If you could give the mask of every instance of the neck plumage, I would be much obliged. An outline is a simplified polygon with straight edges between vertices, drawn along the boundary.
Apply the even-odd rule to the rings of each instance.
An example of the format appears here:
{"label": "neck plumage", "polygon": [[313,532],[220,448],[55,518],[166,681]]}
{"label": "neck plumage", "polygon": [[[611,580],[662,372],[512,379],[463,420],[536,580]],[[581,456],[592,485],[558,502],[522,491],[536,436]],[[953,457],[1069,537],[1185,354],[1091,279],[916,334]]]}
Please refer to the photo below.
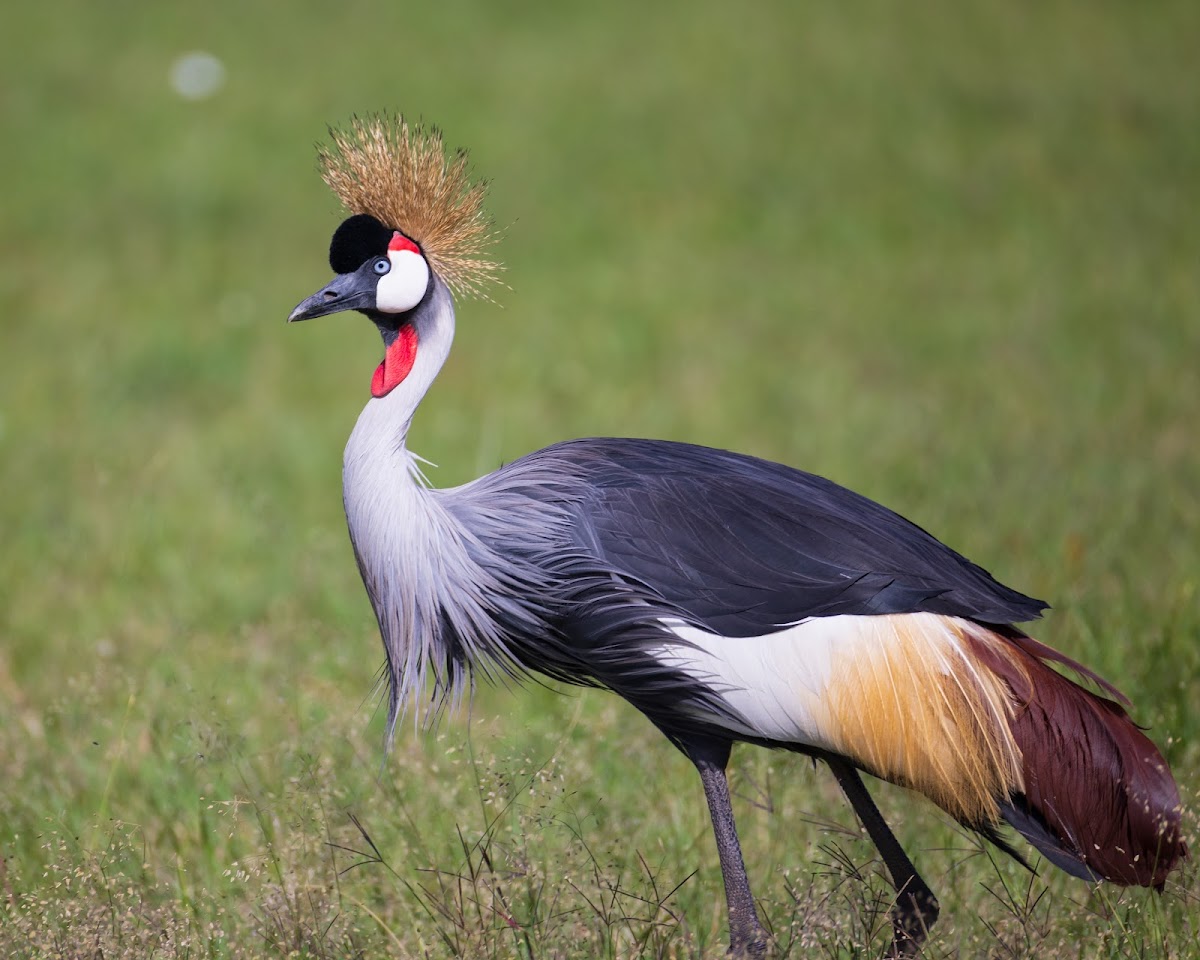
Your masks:
{"label": "neck plumage", "polygon": [[377,449],[391,452],[404,451],[407,433],[416,410],[447,358],[454,337],[455,319],[452,297],[443,282],[434,276],[428,294],[406,320],[415,332],[415,360],[403,380],[382,397],[373,397],[361,414],[346,450],[346,463],[348,467],[352,453],[372,457]]}
{"label": "neck plumage", "polygon": [[[409,318],[417,333],[416,358],[406,378],[384,396],[372,398],[361,413],[344,452],[343,493],[348,527],[362,577],[377,618],[386,650],[389,693],[389,738],[400,710],[425,689],[428,676],[432,674],[438,705],[460,693],[479,654],[470,641],[477,636],[503,654],[482,590],[491,580],[470,555],[461,523],[446,506],[444,493],[428,488],[417,465],[417,457],[406,449],[406,437],[414,412],[445,361],[453,338],[454,314],[450,293],[436,277],[429,295]],[[447,640],[447,619],[453,635],[469,638],[453,646]]]}

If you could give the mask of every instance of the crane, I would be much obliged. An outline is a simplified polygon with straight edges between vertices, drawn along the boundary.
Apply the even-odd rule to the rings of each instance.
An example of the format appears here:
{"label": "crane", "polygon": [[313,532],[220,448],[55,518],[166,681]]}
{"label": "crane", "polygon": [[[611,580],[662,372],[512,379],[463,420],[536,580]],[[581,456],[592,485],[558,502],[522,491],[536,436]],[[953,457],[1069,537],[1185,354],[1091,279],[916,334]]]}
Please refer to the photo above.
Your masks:
{"label": "crane", "polygon": [[[596,437],[557,443],[455,489],[429,486],[405,441],[414,413],[449,354],[455,323],[454,294],[477,293],[499,268],[486,254],[493,233],[483,206],[485,184],[472,181],[465,152],[447,153],[439,133],[390,114],[355,119],[319,151],[323,178],[350,214],[333,233],[328,259],[336,276],[292,311],[290,322],[351,310],[366,315],[382,335],[384,356],[344,453],[344,506],[354,553],[383,638],[391,739],[400,712],[432,690],[427,706],[436,712],[481,679],[536,676],[611,690],[637,708],[696,766],[711,817],[727,903],[731,953],[762,957],[768,944],[744,866],[725,774],[733,743],[791,750],[827,764],[877,849],[894,885],[892,956],[915,955],[939,913],[938,901],[892,833],[866,788],[862,773],[909,788],[1021,860],[999,831],[1006,821],[1052,864],[1081,879],[1157,887],[1187,851],[1180,835],[1180,795],[1164,757],[1127,715],[1128,702],[1109,682],[1015,626],[1039,617],[1047,604],[1017,592],[901,516],[824,478],[762,459],[683,443]],[[1054,667],[1064,667],[1096,689],[1071,680]]]}

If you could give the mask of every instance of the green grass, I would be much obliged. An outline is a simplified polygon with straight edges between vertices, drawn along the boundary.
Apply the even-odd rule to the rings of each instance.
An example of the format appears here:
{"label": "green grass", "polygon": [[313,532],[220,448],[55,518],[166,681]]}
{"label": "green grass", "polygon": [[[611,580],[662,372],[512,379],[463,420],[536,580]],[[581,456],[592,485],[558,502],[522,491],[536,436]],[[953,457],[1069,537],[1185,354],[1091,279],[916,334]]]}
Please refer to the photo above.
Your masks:
{"label": "green grass", "polygon": [[[1015,586],[1056,605],[1038,635],[1122,686],[1178,773],[1195,850],[1200,753],[1200,89],[1195,80],[1196,4],[883,4],[807,8],[785,3],[545,4],[89,4],[71,0],[6,10],[0,61],[0,783],[0,953],[14,957],[721,956],[726,938],[719,870],[695,773],[632,709],[604,693],[480,690],[471,710],[425,732],[403,731],[385,763],[372,684],[382,655],[340,515],[340,453],[380,350],[370,326],[345,316],[286,329],[286,313],[328,276],[323,251],[339,214],[316,174],[312,143],[352,113],[391,108],[438,123],[489,179],[510,289],[460,308],[458,347],[420,415],[411,442],[451,485],[558,438],[594,434],[655,435],[741,449],[816,470],[899,509]],[[1200,954],[1200,879],[1189,865],[1162,895],[1084,885],[1045,869],[1037,880],[979,847],[927,804],[880,785],[880,801],[944,905],[930,956],[1183,958]],[[732,768],[749,870],[783,956],[860,957],[883,949],[887,885],[828,774],[783,755],[742,749]],[[198,47],[225,61],[227,85],[205,102],[180,101],[165,81],[173,58]]]}

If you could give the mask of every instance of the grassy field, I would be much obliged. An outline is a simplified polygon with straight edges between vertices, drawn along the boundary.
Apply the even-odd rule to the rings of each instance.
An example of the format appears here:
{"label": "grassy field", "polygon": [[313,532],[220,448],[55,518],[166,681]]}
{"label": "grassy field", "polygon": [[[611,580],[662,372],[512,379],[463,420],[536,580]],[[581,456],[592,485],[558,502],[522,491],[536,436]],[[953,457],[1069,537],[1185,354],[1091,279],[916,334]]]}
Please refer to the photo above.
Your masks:
{"label": "grassy field", "polygon": [[[16,957],[721,957],[727,934],[716,854],[695,772],[632,709],[603,692],[486,690],[432,731],[403,730],[386,761],[373,682],[383,657],[340,517],[340,453],[380,355],[376,333],[354,316],[285,328],[286,313],[328,277],[324,246],[340,215],[316,174],[313,143],[352,113],[392,108],[437,123],[490,180],[508,288],[460,307],[458,348],[418,418],[410,445],[437,464],[435,483],[455,484],[554,439],[593,434],[658,436],[731,447],[806,467],[883,501],[1054,609],[1036,634],[1123,687],[1178,774],[1193,851],[1200,845],[1200,102],[1196,3],[756,5],[713,3],[495,4],[62,3],[7,8],[0,51],[0,880],[0,955]],[[1200,877],[1190,864],[1158,895],[1078,883],[1046,867],[1035,879],[899,789],[875,791],[944,907],[930,957],[1200,957]],[[888,884],[828,773],[784,755],[741,749],[732,772],[749,869],[782,957],[872,957],[884,948]],[[171,62],[193,48],[218,55],[228,74],[214,97],[186,102],[167,83]]]}

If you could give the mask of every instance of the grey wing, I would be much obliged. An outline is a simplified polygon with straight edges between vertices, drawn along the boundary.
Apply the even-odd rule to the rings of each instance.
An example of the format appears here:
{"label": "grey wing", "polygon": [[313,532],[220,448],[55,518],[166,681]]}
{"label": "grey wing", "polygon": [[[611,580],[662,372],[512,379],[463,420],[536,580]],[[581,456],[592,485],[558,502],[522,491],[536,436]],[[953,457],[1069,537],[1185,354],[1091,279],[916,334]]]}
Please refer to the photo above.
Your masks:
{"label": "grey wing", "polygon": [[1047,605],[998,583],[991,575],[901,516],[828,480],[776,463],[714,449],[662,441],[623,439],[590,439],[559,444],[533,455],[542,466],[573,475],[588,491],[576,502],[575,546],[656,591],[664,600],[724,636],[753,636],[808,617],[919,612],[932,612],[996,624],[1018,623],[1039,617]]}

